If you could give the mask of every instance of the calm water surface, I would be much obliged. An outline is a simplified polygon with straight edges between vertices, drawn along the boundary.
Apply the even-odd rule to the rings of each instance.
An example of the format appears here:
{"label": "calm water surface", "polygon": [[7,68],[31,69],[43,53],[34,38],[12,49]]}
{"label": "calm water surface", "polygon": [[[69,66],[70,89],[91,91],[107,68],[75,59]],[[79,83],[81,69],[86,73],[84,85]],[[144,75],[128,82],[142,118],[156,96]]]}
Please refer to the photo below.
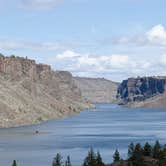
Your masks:
{"label": "calm water surface", "polygon": [[[87,152],[90,147],[95,147],[96,150],[100,150],[101,153],[105,162],[111,162],[113,152],[117,147],[120,151],[122,156],[126,158],[127,147],[130,142],[140,142],[144,143],[145,141],[154,142],[155,140],[159,140],[164,143],[166,143],[166,109],[125,108],[112,104],[96,104],[97,109],[85,111],[78,115],[73,116],[60,120],[52,121],[38,125],[7,129],[0,129],[0,165],[5,166],[11,166],[12,160],[16,158],[19,166],[51,166],[53,158],[58,151],[65,157],[70,153],[73,166],[80,166]],[[34,134],[37,129],[40,134]]]}

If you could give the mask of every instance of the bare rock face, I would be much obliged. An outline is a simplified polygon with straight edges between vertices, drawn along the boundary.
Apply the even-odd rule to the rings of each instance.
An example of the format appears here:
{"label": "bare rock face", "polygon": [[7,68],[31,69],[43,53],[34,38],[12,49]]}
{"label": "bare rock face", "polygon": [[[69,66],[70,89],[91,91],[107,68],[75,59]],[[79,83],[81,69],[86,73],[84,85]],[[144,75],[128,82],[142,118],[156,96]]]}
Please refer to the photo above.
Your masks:
{"label": "bare rock face", "polygon": [[93,103],[107,103],[114,102],[116,99],[117,90],[118,84],[109,80],[107,80],[103,78],[87,78],[75,77],[74,79],[76,84],[81,90],[82,96],[89,101]]}
{"label": "bare rock face", "polygon": [[40,64],[36,64],[34,60],[27,59],[18,57],[8,57],[0,56],[0,127],[12,127],[37,123],[48,120],[53,119],[80,112],[80,110],[88,108],[92,106],[86,101],[82,98],[81,91],[77,87],[70,72],[62,71],[53,71],[49,65]]}
{"label": "bare rock face", "polygon": [[166,105],[164,101],[163,103],[163,100],[166,101],[165,98],[165,91],[166,81],[166,77],[141,77],[143,78],[137,77],[139,78],[130,78],[127,80],[125,80],[120,84],[118,88],[117,97],[120,101],[120,104],[132,104],[136,106],[140,106],[165,107]]}

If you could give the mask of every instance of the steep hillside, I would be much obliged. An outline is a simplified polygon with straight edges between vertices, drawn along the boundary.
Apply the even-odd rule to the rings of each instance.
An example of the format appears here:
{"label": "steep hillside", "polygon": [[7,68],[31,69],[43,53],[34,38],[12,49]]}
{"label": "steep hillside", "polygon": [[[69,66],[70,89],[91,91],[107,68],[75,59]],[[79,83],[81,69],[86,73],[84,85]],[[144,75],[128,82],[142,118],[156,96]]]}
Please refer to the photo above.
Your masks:
{"label": "steep hillside", "polygon": [[112,102],[116,100],[116,97],[118,84],[111,81],[107,80],[103,78],[85,78],[75,77],[74,79],[77,86],[81,89],[82,95],[84,98],[93,103]]}
{"label": "steep hillside", "polygon": [[158,95],[148,99],[144,100],[145,101],[135,102],[131,103],[131,106],[138,107],[142,107],[157,108],[166,108],[166,93],[163,94],[159,95]]}
{"label": "steep hillside", "polygon": [[69,72],[63,71],[53,71],[50,66],[41,64],[36,64],[34,60],[31,60],[18,57],[8,57],[0,56],[0,127],[11,127],[23,125],[27,125],[37,123],[71,114],[87,108],[91,105],[82,98],[80,91],[75,84],[72,76]]}
{"label": "steep hillside", "polygon": [[126,104],[134,106],[156,107],[160,107],[165,108],[166,106],[166,93],[165,89],[166,85],[166,77],[141,77],[143,78],[137,77],[139,78],[129,78],[128,80],[124,80],[120,85],[118,89],[117,97],[119,100],[121,105],[122,104]]}

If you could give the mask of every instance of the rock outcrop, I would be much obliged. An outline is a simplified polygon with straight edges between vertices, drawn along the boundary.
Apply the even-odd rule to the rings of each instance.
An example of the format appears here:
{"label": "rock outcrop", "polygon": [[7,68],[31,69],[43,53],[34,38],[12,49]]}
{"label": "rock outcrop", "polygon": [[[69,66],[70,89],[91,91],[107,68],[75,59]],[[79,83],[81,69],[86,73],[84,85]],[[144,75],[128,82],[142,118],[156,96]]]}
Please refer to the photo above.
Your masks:
{"label": "rock outcrop", "polygon": [[166,77],[140,77],[136,78],[130,78],[126,80],[125,80],[119,85],[117,94],[117,98],[118,98],[120,102],[118,103],[123,104],[127,104],[135,106],[139,106],[156,107],[166,107],[166,96],[165,92],[166,82]]}
{"label": "rock outcrop", "polygon": [[91,78],[75,77],[74,79],[76,84],[80,89],[82,93],[82,96],[87,100],[93,103],[107,103],[114,102],[116,100],[116,96],[117,92],[118,83],[112,82],[114,81],[107,80],[103,78]]}
{"label": "rock outcrop", "polygon": [[30,60],[25,58],[15,57],[8,57],[0,56],[0,127],[12,127],[24,125],[28,125],[61,117],[75,113],[79,112],[80,110],[88,108],[92,106],[86,101],[82,97],[80,89],[76,85],[71,74],[65,71],[53,71],[49,65],[40,64],[36,64],[34,60]]}

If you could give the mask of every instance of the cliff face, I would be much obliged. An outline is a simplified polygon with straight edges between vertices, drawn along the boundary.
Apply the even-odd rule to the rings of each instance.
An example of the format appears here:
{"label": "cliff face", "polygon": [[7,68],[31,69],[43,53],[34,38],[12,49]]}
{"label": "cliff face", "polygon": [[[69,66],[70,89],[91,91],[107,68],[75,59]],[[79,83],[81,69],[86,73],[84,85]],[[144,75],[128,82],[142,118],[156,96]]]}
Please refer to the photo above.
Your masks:
{"label": "cliff face", "polygon": [[36,64],[34,60],[31,60],[18,57],[5,57],[1,56],[0,59],[0,127],[11,127],[23,125],[27,125],[37,123],[71,114],[87,108],[92,106],[82,98],[81,92],[74,82],[72,75],[68,72],[64,71],[53,71],[50,66],[41,64]]}
{"label": "cliff face", "polygon": [[107,80],[103,78],[85,78],[75,77],[74,79],[77,86],[81,89],[82,95],[84,98],[93,103],[103,103],[103,102],[107,103],[112,102],[116,100],[116,96],[118,84],[111,81]]}
{"label": "cliff face", "polygon": [[165,91],[166,81],[166,77],[141,77],[143,78],[137,77],[139,78],[129,78],[128,80],[124,80],[120,85],[118,88],[117,97],[120,101],[121,104],[131,104],[131,103],[139,106],[140,103],[140,106],[144,105],[148,106],[152,106],[152,107],[156,105],[157,106],[165,107],[166,106],[165,101],[163,104],[163,100],[165,100]]}

